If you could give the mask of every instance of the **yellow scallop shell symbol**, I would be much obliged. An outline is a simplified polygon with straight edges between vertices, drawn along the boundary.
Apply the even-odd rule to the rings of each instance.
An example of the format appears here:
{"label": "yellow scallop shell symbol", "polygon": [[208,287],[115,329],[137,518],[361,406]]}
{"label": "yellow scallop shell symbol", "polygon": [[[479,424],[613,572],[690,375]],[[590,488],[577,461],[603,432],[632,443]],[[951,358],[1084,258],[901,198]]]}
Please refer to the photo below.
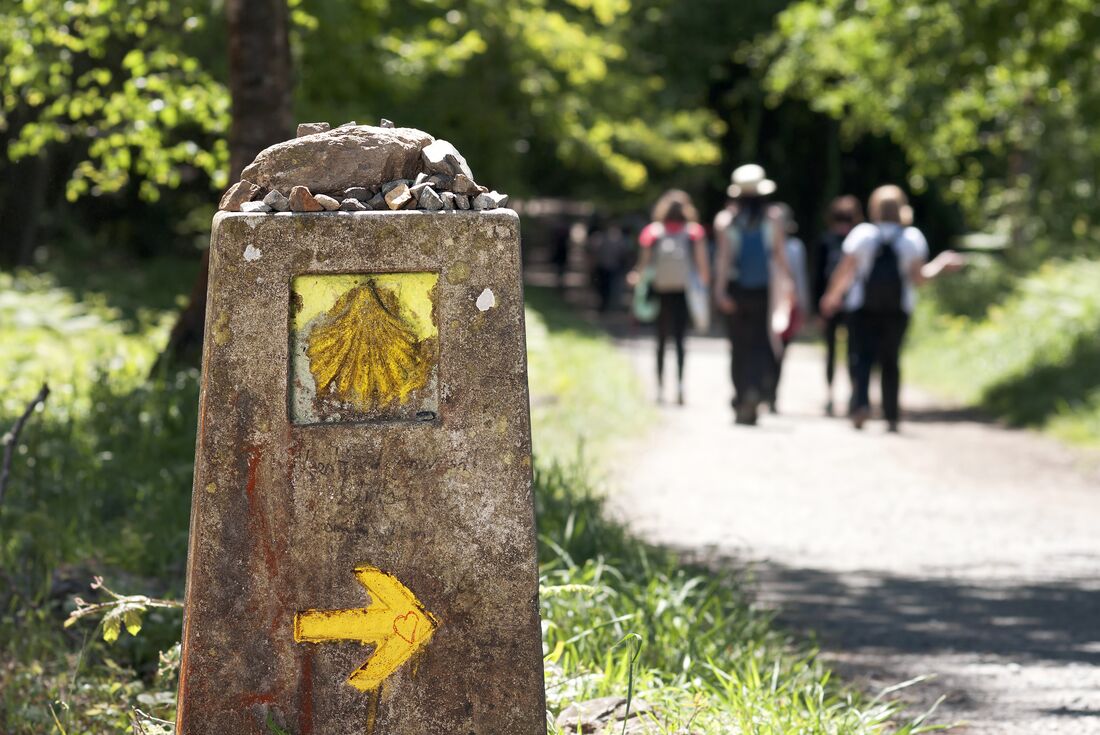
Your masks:
{"label": "yellow scallop shell symbol", "polygon": [[404,402],[410,393],[425,386],[431,376],[433,356],[419,337],[415,328],[402,314],[400,301],[397,293],[369,280],[342,295],[309,334],[306,351],[318,394],[329,393],[340,400],[366,410],[387,406],[396,401]]}

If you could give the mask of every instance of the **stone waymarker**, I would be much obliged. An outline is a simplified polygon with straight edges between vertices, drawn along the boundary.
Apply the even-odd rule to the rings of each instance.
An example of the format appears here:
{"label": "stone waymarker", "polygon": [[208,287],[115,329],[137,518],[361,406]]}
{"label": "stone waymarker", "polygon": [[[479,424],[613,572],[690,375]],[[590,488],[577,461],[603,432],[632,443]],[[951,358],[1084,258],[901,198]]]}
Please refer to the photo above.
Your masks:
{"label": "stone waymarker", "polygon": [[178,719],[179,735],[329,735],[532,734],[546,732],[531,483],[529,420],[517,215],[507,209],[483,212],[220,213],[214,220]]}

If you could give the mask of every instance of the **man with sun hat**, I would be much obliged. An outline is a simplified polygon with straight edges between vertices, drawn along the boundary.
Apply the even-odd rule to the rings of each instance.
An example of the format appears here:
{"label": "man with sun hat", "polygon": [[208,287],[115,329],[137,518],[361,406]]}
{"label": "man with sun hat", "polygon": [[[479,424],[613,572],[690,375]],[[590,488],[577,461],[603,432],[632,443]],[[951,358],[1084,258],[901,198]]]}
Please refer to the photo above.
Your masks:
{"label": "man with sun hat", "polygon": [[777,375],[778,356],[783,347],[779,336],[786,328],[790,317],[793,294],[793,281],[785,253],[785,233],[782,225],[770,210],[767,199],[777,188],[775,182],[767,178],[765,170],[757,164],[746,164],[733,171],[727,193],[731,202],[714,219],[714,231],[717,242],[715,261],[714,295],[718,308],[727,315],[732,352],[731,372],[735,395],[733,401],[736,423],[748,425],[756,424],[759,404],[774,392]]}

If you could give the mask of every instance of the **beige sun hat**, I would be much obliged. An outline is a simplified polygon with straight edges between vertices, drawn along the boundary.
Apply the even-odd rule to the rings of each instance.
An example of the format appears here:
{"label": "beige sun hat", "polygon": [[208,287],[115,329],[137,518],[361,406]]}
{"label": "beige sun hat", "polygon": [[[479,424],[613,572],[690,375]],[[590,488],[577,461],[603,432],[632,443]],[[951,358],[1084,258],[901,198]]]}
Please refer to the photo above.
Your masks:
{"label": "beige sun hat", "polygon": [[777,188],[775,182],[767,178],[764,168],[756,164],[746,164],[735,169],[731,176],[731,183],[727,190],[727,194],[732,198],[747,196],[767,196],[775,192]]}

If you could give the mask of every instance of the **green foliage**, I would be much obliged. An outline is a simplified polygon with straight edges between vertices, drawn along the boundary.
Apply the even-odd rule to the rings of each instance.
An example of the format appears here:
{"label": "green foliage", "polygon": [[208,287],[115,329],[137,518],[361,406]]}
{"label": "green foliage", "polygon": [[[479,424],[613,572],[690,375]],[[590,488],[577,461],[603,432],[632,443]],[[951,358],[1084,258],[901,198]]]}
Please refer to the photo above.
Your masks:
{"label": "green foliage", "polygon": [[1091,1],[1012,0],[959,3],[946,0],[830,0],[811,2],[795,2],[779,16],[776,32],[758,51],[757,61],[767,67],[767,84],[772,93],[807,99],[813,108],[837,118],[849,136],[865,133],[887,134],[905,151],[912,166],[908,185],[918,192],[935,179],[981,223],[986,215],[1002,220],[1002,227],[1026,236],[1037,224],[1058,237],[1084,237],[1098,228],[1095,169],[1100,161],[1100,132],[1092,123],[1100,109],[1100,83],[1095,72],[1095,41],[1100,35],[1100,20]]}
{"label": "green foliage", "polygon": [[337,121],[365,113],[392,118],[399,124],[418,126],[453,140],[474,165],[479,178],[518,195],[577,192],[577,176],[591,184],[636,192],[653,186],[655,174],[713,164],[720,160],[717,140],[725,128],[698,93],[676,96],[678,87],[656,73],[639,43],[643,26],[655,27],[630,0],[522,0],[503,4],[497,0],[418,0],[402,3],[361,0],[353,11],[344,1],[328,0],[309,5],[315,29],[302,37],[299,95],[303,115]]}
{"label": "green foliage", "polygon": [[1033,271],[1021,275],[1002,263],[979,264],[954,278],[944,280],[919,307],[907,360],[911,375],[962,400],[977,404],[1015,425],[1043,427],[1064,438],[1094,444],[1100,441],[1100,347],[1095,336],[1100,332],[1100,260],[1083,258],[1049,261]]}
{"label": "green foliage", "polygon": [[139,574],[161,575],[172,566],[180,569],[185,550],[197,400],[198,374],[184,372],[151,384],[145,379],[166,333],[172,314],[162,313],[148,332],[131,335],[112,309],[94,299],[81,303],[43,277],[0,275],[0,345],[10,386],[0,398],[0,422],[7,426],[44,380],[52,386],[52,395],[22,434],[10,489],[0,515],[0,563],[28,599],[35,599],[57,565],[92,559]]}
{"label": "green foliage", "polygon": [[225,185],[227,153],[224,137],[228,122],[228,94],[186,46],[190,36],[209,23],[212,5],[155,0],[23,0],[6,4],[0,12],[0,52],[6,73],[0,79],[0,132],[11,138],[7,153],[13,160],[37,155],[52,144],[68,145],[77,158],[66,190],[69,199],[118,191],[137,178],[143,199],[156,200],[164,188],[176,188],[184,178],[202,171],[218,189]]}

